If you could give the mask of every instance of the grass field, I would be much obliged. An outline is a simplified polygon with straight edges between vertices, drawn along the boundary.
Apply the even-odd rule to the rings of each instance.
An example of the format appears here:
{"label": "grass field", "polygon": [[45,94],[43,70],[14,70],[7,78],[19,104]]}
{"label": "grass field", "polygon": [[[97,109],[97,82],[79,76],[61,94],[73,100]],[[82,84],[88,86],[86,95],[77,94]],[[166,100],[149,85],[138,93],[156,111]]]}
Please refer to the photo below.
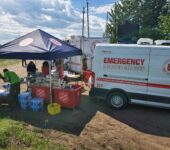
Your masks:
{"label": "grass field", "polygon": [[20,122],[14,121],[10,119],[0,119],[0,149],[3,150],[16,150],[14,149],[31,150],[68,150],[66,149],[68,148],[63,145],[57,145],[51,142],[39,133],[38,134],[38,130],[34,129],[33,128],[30,132],[30,129],[28,129],[27,125],[23,124]]}
{"label": "grass field", "polygon": [[6,67],[17,64],[18,63],[22,61],[20,60],[16,60],[12,59],[14,60],[4,59],[0,59],[0,67]]}

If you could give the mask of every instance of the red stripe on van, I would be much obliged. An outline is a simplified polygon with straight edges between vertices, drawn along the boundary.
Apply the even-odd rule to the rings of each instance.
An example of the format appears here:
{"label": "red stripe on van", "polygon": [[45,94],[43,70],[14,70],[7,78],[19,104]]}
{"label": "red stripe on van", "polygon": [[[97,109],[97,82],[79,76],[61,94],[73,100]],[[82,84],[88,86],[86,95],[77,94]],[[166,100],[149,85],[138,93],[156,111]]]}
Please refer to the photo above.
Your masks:
{"label": "red stripe on van", "polygon": [[149,88],[150,87],[161,88],[170,89],[170,85],[157,84],[152,83],[148,83]]}
{"label": "red stripe on van", "polygon": [[105,78],[98,78],[96,79],[97,81],[110,82],[114,83],[127,84],[141,86],[147,86],[157,88],[161,88],[170,89],[170,85],[159,84],[151,83],[147,83],[134,81],[122,80],[115,79]]}

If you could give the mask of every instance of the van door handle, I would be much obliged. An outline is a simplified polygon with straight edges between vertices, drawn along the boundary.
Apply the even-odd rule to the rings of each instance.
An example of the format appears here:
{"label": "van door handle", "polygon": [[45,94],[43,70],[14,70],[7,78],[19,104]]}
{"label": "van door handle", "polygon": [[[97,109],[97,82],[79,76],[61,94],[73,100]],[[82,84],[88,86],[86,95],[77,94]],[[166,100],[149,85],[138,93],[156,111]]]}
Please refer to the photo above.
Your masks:
{"label": "van door handle", "polygon": [[105,74],[102,76],[107,77],[109,76]]}

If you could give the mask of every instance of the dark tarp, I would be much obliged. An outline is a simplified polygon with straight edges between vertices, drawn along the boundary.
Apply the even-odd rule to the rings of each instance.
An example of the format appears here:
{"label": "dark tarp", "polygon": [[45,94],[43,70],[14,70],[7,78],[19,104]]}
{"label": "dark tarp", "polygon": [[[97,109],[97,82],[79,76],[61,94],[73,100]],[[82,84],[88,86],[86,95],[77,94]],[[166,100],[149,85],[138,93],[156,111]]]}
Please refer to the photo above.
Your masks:
{"label": "dark tarp", "polygon": [[51,60],[61,58],[65,58],[82,54],[82,51],[79,49],[75,47],[70,45],[63,41],[39,29],[37,30],[36,30],[23,36],[12,41],[0,46],[0,59],[23,59],[42,60]]}

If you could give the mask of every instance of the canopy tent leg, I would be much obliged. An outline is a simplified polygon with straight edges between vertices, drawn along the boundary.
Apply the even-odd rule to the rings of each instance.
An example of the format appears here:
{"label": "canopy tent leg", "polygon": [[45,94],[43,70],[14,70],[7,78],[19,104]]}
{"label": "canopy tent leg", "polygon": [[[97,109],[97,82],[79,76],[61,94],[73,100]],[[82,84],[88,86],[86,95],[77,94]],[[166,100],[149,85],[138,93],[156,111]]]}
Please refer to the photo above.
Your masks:
{"label": "canopy tent leg", "polygon": [[52,80],[51,71],[52,63],[53,62],[49,61],[49,67],[50,81],[50,103],[54,102],[53,101],[52,90]]}

